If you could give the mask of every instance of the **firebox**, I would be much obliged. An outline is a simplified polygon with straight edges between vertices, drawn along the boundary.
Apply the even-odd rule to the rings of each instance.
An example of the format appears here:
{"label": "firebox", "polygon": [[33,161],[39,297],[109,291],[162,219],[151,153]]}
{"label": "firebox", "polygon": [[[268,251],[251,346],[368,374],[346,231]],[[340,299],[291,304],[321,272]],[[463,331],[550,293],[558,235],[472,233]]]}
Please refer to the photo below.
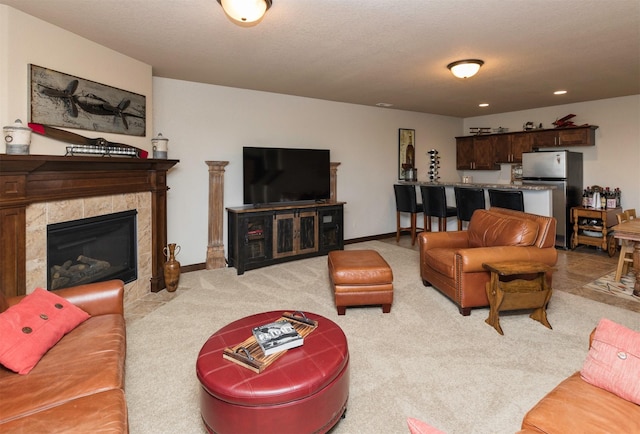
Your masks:
{"label": "firebox", "polygon": [[127,283],[137,279],[137,236],[136,221],[137,211],[134,210],[54,224],[47,226],[47,266],[48,270],[47,287],[50,290],[113,279],[120,279]]}

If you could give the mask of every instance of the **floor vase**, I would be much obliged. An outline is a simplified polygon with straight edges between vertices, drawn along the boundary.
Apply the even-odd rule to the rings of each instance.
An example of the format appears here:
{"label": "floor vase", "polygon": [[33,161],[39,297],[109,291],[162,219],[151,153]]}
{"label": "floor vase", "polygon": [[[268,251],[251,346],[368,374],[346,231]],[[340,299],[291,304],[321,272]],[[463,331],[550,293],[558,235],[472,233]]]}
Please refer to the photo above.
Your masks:
{"label": "floor vase", "polygon": [[168,246],[163,249],[164,254],[168,258],[163,267],[163,271],[166,288],[168,292],[173,292],[177,289],[180,277],[180,262],[175,259],[175,257],[180,251],[180,246],[178,246],[174,243],[166,245]]}

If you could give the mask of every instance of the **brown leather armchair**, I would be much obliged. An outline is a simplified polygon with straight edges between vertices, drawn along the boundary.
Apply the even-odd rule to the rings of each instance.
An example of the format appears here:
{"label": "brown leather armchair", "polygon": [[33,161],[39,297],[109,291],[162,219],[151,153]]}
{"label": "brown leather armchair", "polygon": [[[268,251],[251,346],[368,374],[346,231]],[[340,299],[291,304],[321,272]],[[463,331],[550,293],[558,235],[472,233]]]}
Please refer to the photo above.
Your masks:
{"label": "brown leather armchair", "polygon": [[[488,210],[475,210],[467,230],[454,232],[423,232],[418,235],[420,256],[420,272],[425,286],[433,286],[457,304],[462,315],[470,315],[471,308],[489,306],[485,286],[490,280],[490,273],[482,267],[482,263],[508,261],[534,261],[553,266],[557,263],[557,252],[555,248],[556,222],[555,218],[500,208],[492,208]],[[551,287],[552,271],[546,274],[547,282]]]}

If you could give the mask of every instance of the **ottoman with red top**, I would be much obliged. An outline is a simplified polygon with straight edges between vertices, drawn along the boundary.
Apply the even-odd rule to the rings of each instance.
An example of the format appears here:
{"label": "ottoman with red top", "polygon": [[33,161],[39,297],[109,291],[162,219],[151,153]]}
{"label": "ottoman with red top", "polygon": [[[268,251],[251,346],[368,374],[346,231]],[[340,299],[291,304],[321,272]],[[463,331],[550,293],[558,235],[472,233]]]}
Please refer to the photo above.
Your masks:
{"label": "ottoman with red top", "polygon": [[222,434],[227,433],[324,433],[334,426],[345,411],[349,392],[349,355],[346,337],[338,325],[328,319],[316,314],[306,313],[307,317],[318,322],[317,328],[305,337],[303,346],[289,350],[260,374],[223,358],[223,350],[242,342],[252,334],[252,328],[280,319],[284,311],[273,311],[258,314],[237,320],[219,330],[210,337],[200,351],[196,365],[197,376],[201,384],[200,407],[202,418],[209,432]]}

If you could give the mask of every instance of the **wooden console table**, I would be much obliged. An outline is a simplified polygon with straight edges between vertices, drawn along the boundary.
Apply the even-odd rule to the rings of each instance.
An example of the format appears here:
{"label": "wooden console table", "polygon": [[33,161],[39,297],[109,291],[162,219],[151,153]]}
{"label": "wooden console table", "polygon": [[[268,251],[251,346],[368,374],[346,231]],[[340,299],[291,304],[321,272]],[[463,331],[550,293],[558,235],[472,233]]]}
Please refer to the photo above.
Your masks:
{"label": "wooden console table", "polygon": [[151,291],[156,292],[165,288],[163,273],[164,254],[163,249],[167,243],[167,171],[176,164],[179,160],[145,159],[118,157],[55,156],[45,155],[2,155],[0,157],[0,242],[0,289],[6,296],[23,295],[26,291],[26,209],[29,204],[108,195],[142,192],[151,192],[152,246],[152,264]]}
{"label": "wooden console table", "polygon": [[[520,261],[506,261],[508,262],[484,263],[483,267],[491,272],[491,281],[487,283],[486,290],[490,305],[490,313],[485,322],[495,328],[499,334],[504,335],[499,323],[499,311],[535,308],[529,317],[552,329],[547,319],[546,307],[552,293],[546,282],[545,274],[553,269],[544,263]],[[533,279],[525,280],[525,275],[536,275]],[[508,279],[516,275],[520,277]]]}

